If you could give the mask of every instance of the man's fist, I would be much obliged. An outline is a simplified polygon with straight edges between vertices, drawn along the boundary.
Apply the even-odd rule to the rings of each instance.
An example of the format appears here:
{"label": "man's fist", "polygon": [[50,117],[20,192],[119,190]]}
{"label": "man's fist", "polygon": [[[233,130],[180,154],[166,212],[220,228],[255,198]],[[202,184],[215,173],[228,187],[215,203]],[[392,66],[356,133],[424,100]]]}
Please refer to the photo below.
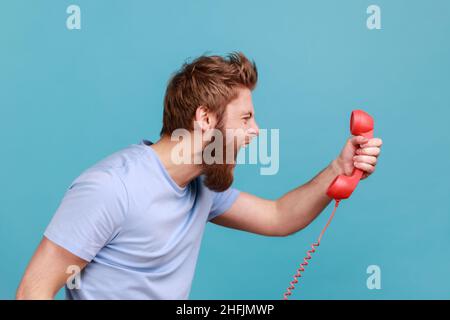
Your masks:
{"label": "man's fist", "polygon": [[345,175],[351,175],[355,167],[363,171],[362,179],[364,179],[374,172],[377,163],[377,159],[381,151],[382,141],[380,138],[375,138],[369,139],[362,136],[353,136],[347,140],[347,141],[336,161]]}

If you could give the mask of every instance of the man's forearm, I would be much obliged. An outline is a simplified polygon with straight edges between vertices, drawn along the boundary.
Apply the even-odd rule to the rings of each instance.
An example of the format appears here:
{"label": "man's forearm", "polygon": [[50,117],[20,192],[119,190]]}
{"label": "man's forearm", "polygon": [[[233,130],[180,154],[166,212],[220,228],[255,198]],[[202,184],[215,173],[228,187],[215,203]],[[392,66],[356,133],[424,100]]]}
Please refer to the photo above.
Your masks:
{"label": "man's forearm", "polygon": [[304,228],[318,216],[329,203],[332,199],[326,195],[326,190],[330,184],[337,175],[343,174],[339,160],[335,159],[327,167],[307,183],[291,191],[284,195],[276,201],[277,227],[281,234],[288,235],[296,232]]}

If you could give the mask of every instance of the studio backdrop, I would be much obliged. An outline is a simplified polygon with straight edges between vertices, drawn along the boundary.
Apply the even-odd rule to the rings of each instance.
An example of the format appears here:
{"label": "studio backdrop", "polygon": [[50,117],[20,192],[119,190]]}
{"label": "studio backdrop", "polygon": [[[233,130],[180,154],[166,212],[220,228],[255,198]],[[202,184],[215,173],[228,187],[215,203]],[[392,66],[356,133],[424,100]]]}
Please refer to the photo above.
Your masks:
{"label": "studio backdrop", "polygon": [[[239,50],[256,63],[260,76],[253,95],[256,120],[280,148],[269,148],[265,158],[237,166],[234,187],[272,200],[308,181],[338,155],[349,135],[349,117],[352,110],[363,109],[375,118],[375,136],[383,138],[383,149],[375,172],[369,179],[362,181],[350,199],[343,202],[291,299],[450,299],[450,128],[450,2],[446,0],[244,1],[228,0],[156,1],[96,0],[50,1],[3,0],[0,8],[0,299],[13,299],[24,270],[70,183],[84,170],[109,154],[145,139],[157,141],[161,127],[164,92],[169,78],[184,62],[203,54],[225,54]],[[207,224],[191,292],[190,299],[280,299],[311,242],[315,241],[332,209],[331,205],[307,228],[289,237],[266,237]]]}

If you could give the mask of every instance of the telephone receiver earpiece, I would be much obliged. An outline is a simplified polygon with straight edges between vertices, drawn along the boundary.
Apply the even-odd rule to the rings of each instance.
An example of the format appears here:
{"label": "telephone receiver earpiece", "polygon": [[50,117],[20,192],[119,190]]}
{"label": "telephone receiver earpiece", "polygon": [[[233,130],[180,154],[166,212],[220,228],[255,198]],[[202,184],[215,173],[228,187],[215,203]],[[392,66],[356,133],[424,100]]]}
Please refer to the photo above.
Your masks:
{"label": "telephone receiver earpiece", "polygon": [[[330,185],[327,191],[327,195],[335,200],[348,199],[352,193],[355,189],[359,182],[364,172],[359,169],[355,168],[351,176],[341,175],[337,176]],[[350,122],[350,130],[352,135],[360,135],[370,139],[373,138],[374,125],[374,121],[372,117],[367,113],[361,110],[354,110],[351,115]]]}

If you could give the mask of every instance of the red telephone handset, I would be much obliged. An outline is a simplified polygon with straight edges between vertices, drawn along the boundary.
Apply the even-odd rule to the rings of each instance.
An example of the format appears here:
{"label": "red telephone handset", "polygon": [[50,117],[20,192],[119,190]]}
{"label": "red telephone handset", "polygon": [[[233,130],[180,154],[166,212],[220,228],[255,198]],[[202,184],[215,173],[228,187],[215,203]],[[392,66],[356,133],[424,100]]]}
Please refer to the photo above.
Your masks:
{"label": "red telephone handset", "polygon": [[[326,194],[335,200],[335,205],[332,213],[325,226],[321,232],[317,241],[311,245],[311,249],[307,251],[306,256],[294,276],[294,280],[292,280],[284,295],[284,300],[288,299],[294,289],[299,277],[301,277],[305,267],[307,266],[312,254],[320,244],[321,239],[334,216],[336,210],[339,204],[340,200],[349,198],[352,193],[355,189],[361,178],[364,173],[359,169],[355,168],[351,176],[341,175],[337,176],[331,183],[327,190]],[[350,130],[353,135],[361,135],[367,138],[373,138],[374,122],[373,118],[368,114],[361,110],[354,110],[351,115],[350,122]]]}
{"label": "red telephone handset", "polygon": [[[350,196],[356,187],[362,177],[363,173],[360,169],[355,168],[351,176],[341,175],[337,176],[330,185],[327,191],[327,195],[332,198],[337,200],[346,199]],[[367,138],[373,138],[374,122],[373,118],[368,114],[361,110],[354,110],[351,115],[350,124],[350,130],[352,134],[356,136],[359,135],[363,136]]]}

